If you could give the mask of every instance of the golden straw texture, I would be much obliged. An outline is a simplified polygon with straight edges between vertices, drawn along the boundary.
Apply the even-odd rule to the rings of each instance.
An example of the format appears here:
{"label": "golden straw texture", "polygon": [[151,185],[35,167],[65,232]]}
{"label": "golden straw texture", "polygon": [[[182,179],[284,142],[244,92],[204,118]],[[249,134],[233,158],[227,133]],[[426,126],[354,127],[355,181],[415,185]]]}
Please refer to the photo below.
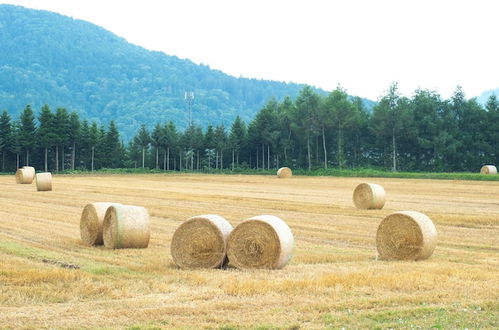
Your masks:
{"label": "golden straw texture", "polygon": [[496,166],[492,165],[485,165],[481,168],[480,173],[483,174],[497,174],[497,170]]}
{"label": "golden straw texture", "polygon": [[294,247],[294,240],[293,235],[288,225],[281,219],[275,216],[269,215],[260,215],[246,220],[239,224],[230,234],[227,246],[227,254],[230,263],[236,267],[242,269],[249,269],[253,268],[266,269],[279,269],[284,267],[291,259]]}
{"label": "golden straw texture", "polygon": [[381,260],[421,260],[429,258],[432,254],[437,244],[437,231],[431,219],[422,213],[414,211],[401,211],[390,214],[382,220],[377,230],[376,237],[376,245]]}
{"label": "golden straw texture", "polygon": [[288,178],[292,176],[292,170],[290,168],[286,167],[281,167],[277,172],[278,179],[279,178]]}
{"label": "golden straw texture", "polygon": [[106,212],[109,207],[115,205],[119,205],[119,203],[99,202],[87,204],[83,209],[80,220],[80,230],[81,238],[82,242],[88,245],[103,245],[103,223],[104,217]]}
{"label": "golden straw texture", "polygon": [[25,166],[23,168],[19,168],[15,173],[16,183],[25,184],[31,184],[33,181],[35,177],[35,170],[33,167]]}
{"label": "golden straw texture", "polygon": [[36,176],[36,181],[37,191],[51,191],[52,189],[52,177],[51,173],[47,172],[43,172],[45,173],[37,173]]}
{"label": "golden straw texture", "polygon": [[148,246],[150,237],[150,224],[149,215],[147,211],[144,207],[127,205],[113,205],[108,208],[105,215],[103,223],[103,239],[105,247],[114,249],[117,248],[145,248]]}
{"label": "golden straw texture", "polygon": [[171,244],[171,252],[173,260],[180,268],[214,268],[221,267],[227,262],[226,253],[227,240],[234,227],[224,218],[217,215],[209,214],[207,215],[201,215],[190,218],[181,224],[174,233]]}
{"label": "golden straw texture", "polygon": [[353,201],[355,206],[360,209],[382,209],[385,203],[386,194],[384,188],[378,184],[370,183],[360,183],[355,189],[353,193]]}

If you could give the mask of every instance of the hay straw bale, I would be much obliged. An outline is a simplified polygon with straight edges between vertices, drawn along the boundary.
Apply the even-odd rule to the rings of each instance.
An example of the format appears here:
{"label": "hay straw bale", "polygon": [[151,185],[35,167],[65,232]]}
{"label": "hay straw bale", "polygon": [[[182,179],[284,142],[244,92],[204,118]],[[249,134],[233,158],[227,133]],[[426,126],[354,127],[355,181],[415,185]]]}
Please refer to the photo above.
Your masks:
{"label": "hay straw bale", "polygon": [[105,247],[114,249],[119,248],[145,248],[148,246],[150,237],[150,224],[149,215],[147,211],[144,207],[118,204],[116,205],[109,206],[105,214],[103,224],[103,239]]}
{"label": "hay straw bale", "polygon": [[496,166],[492,165],[485,165],[481,168],[480,173],[483,174],[497,174],[497,170]]}
{"label": "hay straw bale", "polygon": [[279,178],[288,178],[292,176],[292,170],[290,168],[286,167],[281,167],[277,172],[278,179]]}
{"label": "hay straw bale", "polygon": [[370,183],[360,183],[355,189],[353,193],[353,201],[355,206],[360,209],[382,209],[385,203],[386,194],[384,188],[378,184]]}
{"label": "hay straw bale", "polygon": [[224,218],[220,216],[212,214],[191,217],[180,225],[174,233],[171,244],[171,252],[174,262],[181,268],[215,268],[223,266],[227,262],[226,252],[227,240],[234,227]]}
{"label": "hay straw bale", "polygon": [[230,234],[227,246],[227,253],[229,262],[239,269],[250,269],[254,268],[265,269],[279,269],[284,267],[291,259],[294,247],[294,237],[288,225],[281,219],[275,216],[269,215],[260,215],[248,219],[239,224]]}
{"label": "hay straw bale", "polygon": [[37,191],[51,191],[52,189],[52,176],[50,172],[45,172],[43,173],[37,173],[36,176],[36,181]]}
{"label": "hay straw bale", "polygon": [[422,213],[414,211],[401,211],[390,214],[382,220],[377,230],[376,239],[377,249],[381,260],[421,260],[429,258],[432,254],[436,246],[437,240],[437,231],[431,219]]}
{"label": "hay straw bale", "polygon": [[31,184],[33,181],[35,177],[35,171],[34,167],[26,166],[22,167],[24,168],[19,168],[16,172],[15,177],[16,179],[16,183],[23,184]]}
{"label": "hay straw bale", "polygon": [[120,203],[99,202],[87,204],[83,209],[80,220],[80,230],[81,238],[82,242],[90,246],[93,245],[103,245],[103,223],[106,211],[110,206],[117,205]]}

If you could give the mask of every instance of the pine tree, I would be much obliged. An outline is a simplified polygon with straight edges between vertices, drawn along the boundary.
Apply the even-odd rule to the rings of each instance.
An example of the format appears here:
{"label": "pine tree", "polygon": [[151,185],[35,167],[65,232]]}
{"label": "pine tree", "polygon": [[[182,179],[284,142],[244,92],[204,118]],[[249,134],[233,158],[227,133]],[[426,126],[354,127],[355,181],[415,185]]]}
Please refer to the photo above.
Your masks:
{"label": "pine tree", "polygon": [[69,120],[68,140],[71,145],[71,169],[74,170],[75,168],[76,155],[77,141],[79,144],[79,141],[81,137],[81,130],[80,132],[81,127],[80,120],[78,114],[74,111],[70,113]]}
{"label": "pine tree", "polygon": [[12,135],[11,118],[5,109],[0,117],[0,151],[2,154],[2,172],[6,171],[5,170],[5,160],[7,152],[11,149],[12,139]]}
{"label": "pine tree", "polygon": [[25,165],[30,165],[30,152],[35,149],[36,141],[36,132],[35,117],[30,105],[27,105],[23,111],[20,116],[20,122],[18,140],[21,151],[24,151],[26,155],[25,160]]}
{"label": "pine tree", "polygon": [[53,146],[56,139],[54,121],[54,116],[48,105],[44,105],[41,109],[38,119],[39,123],[39,127],[37,131],[37,137],[39,145],[44,148],[44,169],[46,173],[48,170],[48,149]]}

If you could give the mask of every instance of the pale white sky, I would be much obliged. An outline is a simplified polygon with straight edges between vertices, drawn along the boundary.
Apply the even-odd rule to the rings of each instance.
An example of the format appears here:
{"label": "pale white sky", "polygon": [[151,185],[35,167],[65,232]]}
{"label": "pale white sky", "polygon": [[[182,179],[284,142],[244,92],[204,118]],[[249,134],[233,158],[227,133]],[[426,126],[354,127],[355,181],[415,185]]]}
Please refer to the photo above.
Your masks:
{"label": "pale white sky", "polygon": [[88,21],[103,27],[135,44],[208,65],[231,75],[303,83],[330,90],[341,84],[350,93],[375,100],[385,92],[392,81],[398,81],[401,93],[410,97],[417,87],[435,89],[445,98],[449,97],[457,85],[461,85],[469,98],[499,86],[499,0],[491,0],[261,0],[139,0],[19,0],[0,2],[20,5],[31,8],[48,10]]}

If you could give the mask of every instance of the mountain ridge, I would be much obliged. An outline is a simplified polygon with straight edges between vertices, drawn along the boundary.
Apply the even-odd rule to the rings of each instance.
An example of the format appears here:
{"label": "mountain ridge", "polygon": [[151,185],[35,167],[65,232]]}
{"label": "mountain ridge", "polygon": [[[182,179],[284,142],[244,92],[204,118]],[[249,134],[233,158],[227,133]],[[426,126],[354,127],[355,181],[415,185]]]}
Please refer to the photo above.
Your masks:
{"label": "mountain ridge", "polygon": [[[174,121],[181,129],[188,123],[187,106],[183,96],[186,91],[194,91],[193,117],[195,123],[201,126],[224,124],[228,126],[237,115],[248,123],[270,98],[281,100],[287,96],[295,98],[304,84],[290,83],[250,78],[236,78],[203,64],[196,64],[190,60],[137,46],[103,28],[89,22],[48,11],[3,4],[0,8],[0,58],[0,108],[8,110],[13,115],[17,115],[28,103],[37,111],[46,103],[52,108],[63,107],[76,111],[83,118],[105,124],[113,118],[124,135],[125,139],[129,139],[143,122],[150,126],[157,122]],[[364,98],[367,108],[373,107],[374,102]],[[316,89],[320,94],[326,91]]]}

